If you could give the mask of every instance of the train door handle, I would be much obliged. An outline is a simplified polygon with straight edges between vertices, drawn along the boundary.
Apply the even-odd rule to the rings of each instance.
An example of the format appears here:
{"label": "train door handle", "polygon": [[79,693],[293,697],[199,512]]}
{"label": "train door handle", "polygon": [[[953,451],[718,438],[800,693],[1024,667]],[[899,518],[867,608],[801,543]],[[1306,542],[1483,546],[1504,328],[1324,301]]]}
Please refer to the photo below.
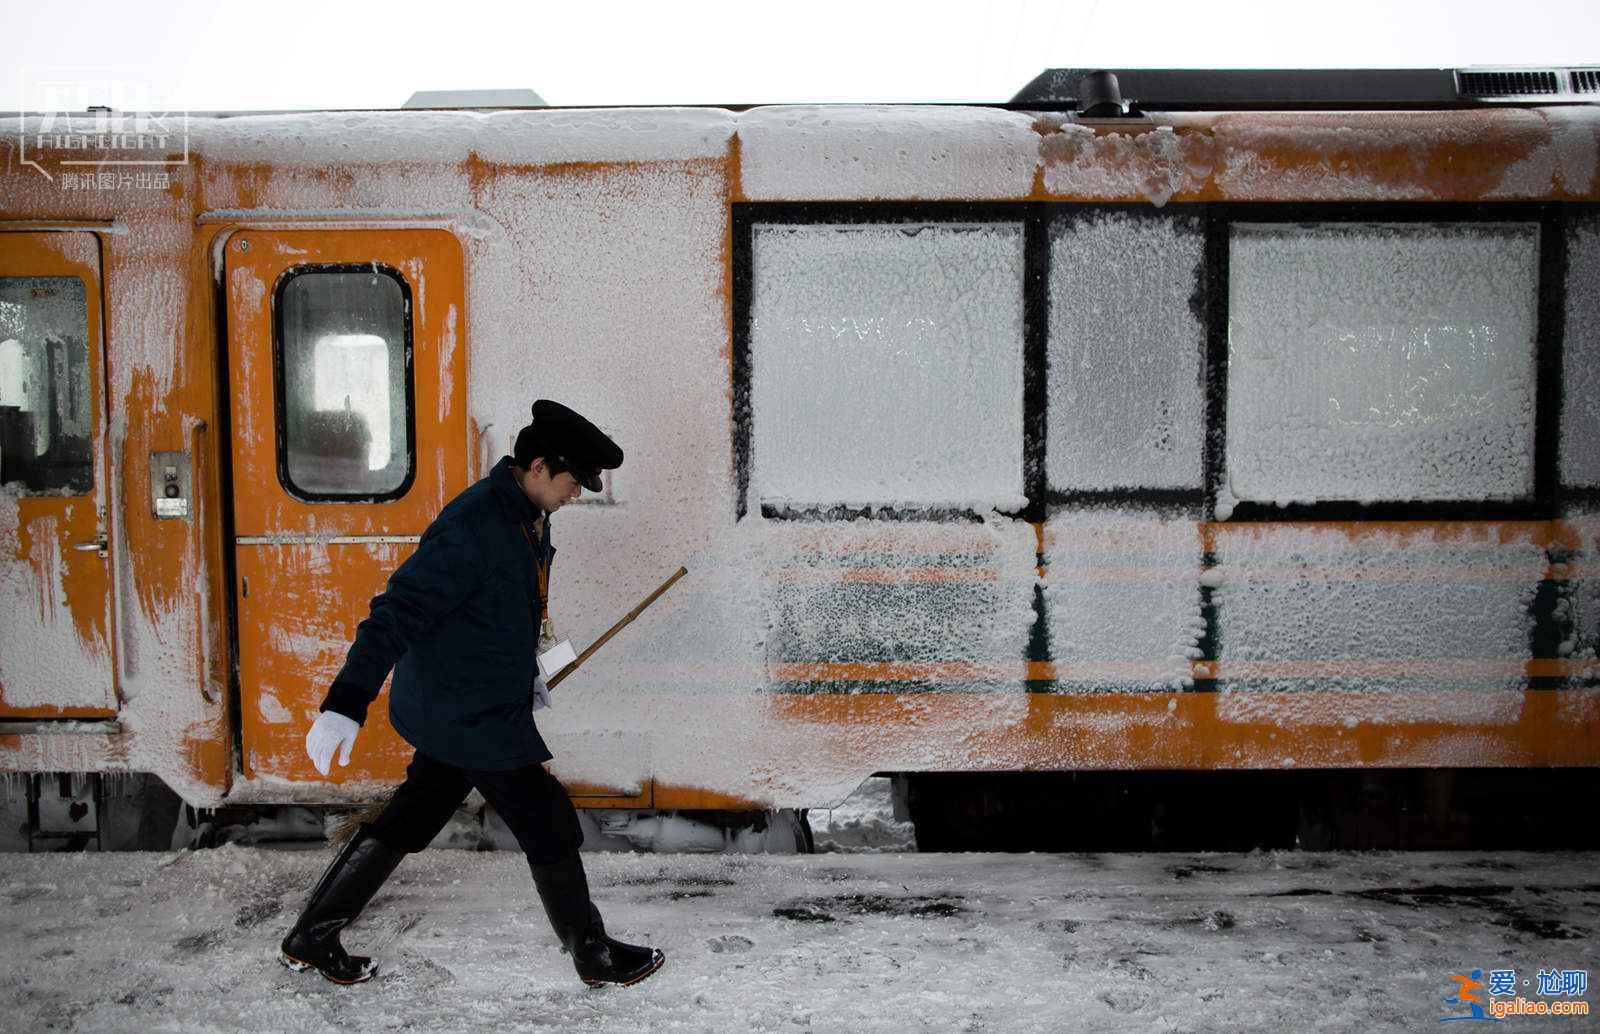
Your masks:
{"label": "train door handle", "polygon": [[84,552],[95,551],[102,557],[108,556],[108,538],[103,534],[93,541],[76,544],[72,547],[74,551]]}

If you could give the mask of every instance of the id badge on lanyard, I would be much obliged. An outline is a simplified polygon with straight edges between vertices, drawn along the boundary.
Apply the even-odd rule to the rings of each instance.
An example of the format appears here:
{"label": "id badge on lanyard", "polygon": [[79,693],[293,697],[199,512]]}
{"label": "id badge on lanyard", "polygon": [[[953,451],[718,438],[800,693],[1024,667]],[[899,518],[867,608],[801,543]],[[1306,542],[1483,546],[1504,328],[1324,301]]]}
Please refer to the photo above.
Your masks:
{"label": "id badge on lanyard", "polygon": [[548,562],[540,557],[536,548],[535,553],[538,590],[541,612],[538,649],[536,653],[536,660],[541,676],[547,680],[576,660],[576,652],[566,637],[557,637],[550,617],[548,605],[548,587],[549,569]]}
{"label": "id badge on lanyard", "polygon": [[523,530],[535,563],[536,573],[536,589],[540,612],[537,651],[541,654],[555,645],[558,640],[550,615],[549,604],[549,566],[525,524]]}

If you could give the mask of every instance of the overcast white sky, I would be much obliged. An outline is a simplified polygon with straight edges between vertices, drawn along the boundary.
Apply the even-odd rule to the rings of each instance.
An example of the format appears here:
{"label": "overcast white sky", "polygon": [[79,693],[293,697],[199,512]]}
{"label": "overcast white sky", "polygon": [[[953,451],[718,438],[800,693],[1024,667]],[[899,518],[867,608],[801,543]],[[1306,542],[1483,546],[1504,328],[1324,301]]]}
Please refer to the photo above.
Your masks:
{"label": "overcast white sky", "polygon": [[0,76],[0,111],[38,110],[23,86],[69,65],[118,77],[150,91],[151,107],[193,111],[397,107],[419,89],[531,88],[553,105],[1006,100],[1044,67],[1450,67],[1475,64],[1600,64],[1600,0],[1350,0],[1301,3],[1290,0],[970,0],[964,3],[807,0],[798,3],[710,2],[475,3],[470,0],[284,3],[229,3],[210,0],[123,2],[0,0],[0,36],[6,40],[7,68]]}

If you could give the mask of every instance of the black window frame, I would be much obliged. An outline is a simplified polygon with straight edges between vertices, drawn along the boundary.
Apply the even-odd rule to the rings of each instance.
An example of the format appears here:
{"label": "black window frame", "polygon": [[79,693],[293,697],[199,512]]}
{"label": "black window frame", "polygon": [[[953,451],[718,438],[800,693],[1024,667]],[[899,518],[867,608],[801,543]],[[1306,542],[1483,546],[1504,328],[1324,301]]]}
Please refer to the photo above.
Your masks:
{"label": "black window frame", "polygon": [[[401,499],[411,490],[417,476],[416,417],[413,347],[414,323],[413,295],[410,284],[399,269],[377,261],[360,263],[308,263],[292,266],[281,272],[273,289],[272,316],[272,352],[274,383],[275,446],[277,473],[280,485],[292,498],[309,503],[372,504]],[[328,273],[373,273],[387,276],[397,283],[401,291],[404,334],[403,355],[406,419],[405,445],[407,461],[406,475],[395,489],[385,493],[345,494],[307,492],[293,482],[288,470],[287,427],[287,399],[283,307],[285,293],[290,283],[302,276]]]}
{"label": "black window frame", "polygon": [[1547,203],[1383,203],[1208,203],[1209,326],[1206,371],[1208,407],[1205,511],[1208,520],[1215,521],[1217,493],[1226,475],[1229,261],[1232,226],[1237,223],[1325,224],[1342,222],[1387,224],[1534,223],[1540,227],[1534,350],[1535,396],[1532,494],[1513,500],[1394,500],[1365,504],[1346,499],[1284,505],[1237,500],[1227,523],[1335,521],[1339,522],[1541,520],[1555,519],[1561,510],[1558,480],[1562,343],[1564,323],[1566,225],[1562,205]]}
{"label": "black window frame", "polygon": [[[1037,408],[1028,403],[1043,400],[1044,385],[1033,383],[1033,371],[1044,369],[1033,353],[1044,346],[1042,314],[1033,311],[1036,293],[1027,286],[1040,276],[1047,276],[1048,243],[1042,239],[1041,205],[1034,203],[928,202],[738,202],[732,208],[733,335],[732,362],[733,406],[733,459],[736,483],[735,521],[744,519],[749,507],[753,426],[751,329],[754,279],[753,252],[755,225],[928,224],[1006,223],[1022,226],[1024,254],[1023,325],[1024,394],[1022,483],[1029,505],[1020,511],[1004,511],[1009,516],[1020,517],[1032,512],[1036,481],[1042,476],[1042,423],[1034,427],[1029,415]],[[897,508],[888,506],[790,509],[761,504],[764,518],[805,521],[833,521],[866,517],[887,521],[935,521],[981,523],[984,515],[968,507]]]}
{"label": "black window frame", "polygon": [[[1147,203],[1052,203],[1046,206],[1044,275],[1042,280],[1040,366],[1036,374],[1041,384],[1038,451],[1039,477],[1037,498],[1041,500],[1040,521],[1053,509],[1148,509],[1167,515],[1209,520],[1214,512],[1213,480],[1207,452],[1208,431],[1214,419],[1209,381],[1211,310],[1215,293],[1211,279],[1211,228],[1206,204],[1153,206]],[[1051,237],[1054,227],[1102,213],[1112,213],[1154,221],[1195,221],[1201,234],[1202,254],[1190,300],[1190,308],[1199,317],[1202,327],[1199,363],[1201,382],[1201,485],[1197,488],[1166,488],[1062,489],[1049,485],[1047,471],[1048,379]]]}
{"label": "black window frame", "polygon": [[[1058,508],[1130,508],[1215,523],[1218,492],[1225,478],[1229,245],[1233,223],[1458,223],[1525,222],[1539,225],[1535,344],[1534,484],[1532,494],[1516,500],[1390,501],[1366,504],[1343,499],[1287,505],[1237,500],[1227,523],[1530,520],[1557,519],[1566,501],[1600,502],[1600,489],[1566,487],[1558,483],[1567,241],[1571,213],[1600,211],[1600,206],[1552,202],[1193,202],[1156,207],[1145,203],[1007,201],[1001,202],[736,202],[731,204],[733,447],[736,522],[748,513],[751,469],[751,331],[753,288],[753,232],[756,224],[940,223],[1019,222],[1024,229],[1023,480],[1027,506],[1003,515],[1036,523]],[[1197,272],[1193,307],[1203,315],[1202,489],[1057,490],[1046,482],[1051,229],[1059,222],[1111,210],[1151,218],[1199,218],[1204,228],[1204,260]],[[818,521],[846,519],[982,521],[982,515],[970,509],[829,508],[794,511],[762,505],[763,518]]]}

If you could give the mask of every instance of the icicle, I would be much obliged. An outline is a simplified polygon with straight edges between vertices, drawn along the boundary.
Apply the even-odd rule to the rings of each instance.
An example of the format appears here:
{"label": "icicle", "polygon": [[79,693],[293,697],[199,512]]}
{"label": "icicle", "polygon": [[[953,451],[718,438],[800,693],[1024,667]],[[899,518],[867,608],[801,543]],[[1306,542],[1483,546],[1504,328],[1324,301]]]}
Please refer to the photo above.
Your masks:
{"label": "icicle", "polygon": [[0,772],[0,786],[3,786],[3,793],[6,798],[12,800],[22,800],[28,797],[31,787],[32,773],[14,772]]}
{"label": "icicle", "polygon": [[124,771],[110,771],[100,773],[102,796],[106,798],[135,796],[140,788],[143,778],[140,774]]}

